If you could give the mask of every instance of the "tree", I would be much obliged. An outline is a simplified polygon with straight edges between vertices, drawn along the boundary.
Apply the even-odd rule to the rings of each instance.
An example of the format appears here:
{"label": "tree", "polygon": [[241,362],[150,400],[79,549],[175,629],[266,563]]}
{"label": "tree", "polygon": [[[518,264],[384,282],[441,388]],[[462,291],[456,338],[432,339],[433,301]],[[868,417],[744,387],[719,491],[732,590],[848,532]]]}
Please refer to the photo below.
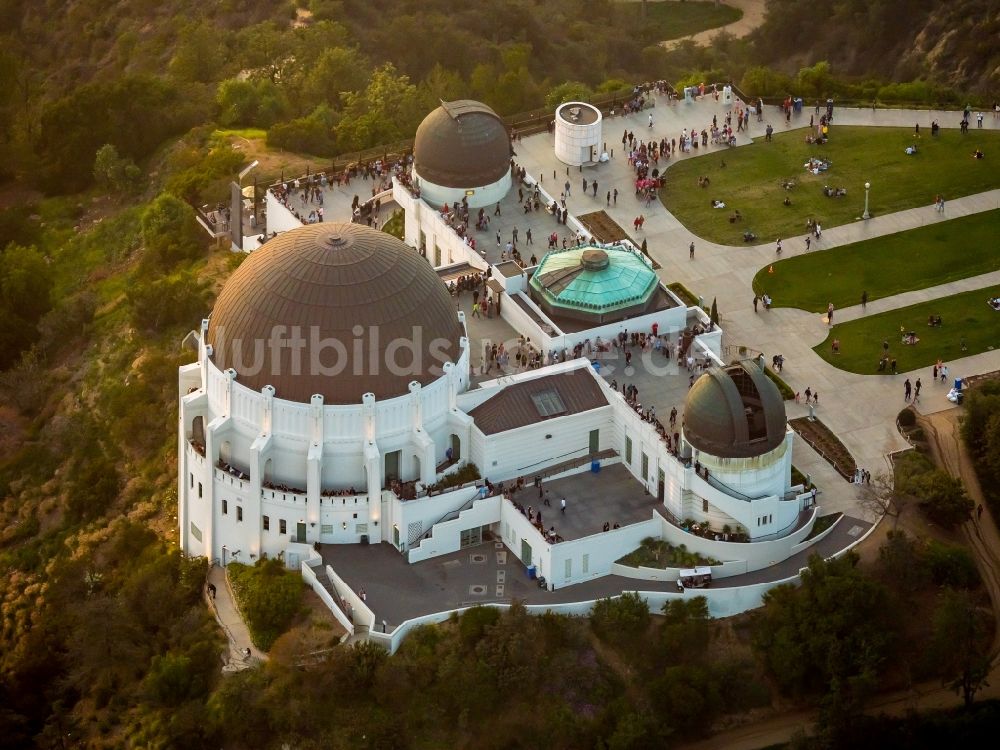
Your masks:
{"label": "tree", "polygon": [[621,646],[633,641],[647,630],[650,620],[649,610],[645,601],[635,592],[627,592],[618,597],[610,597],[598,600],[594,605],[590,617],[591,625],[595,633],[603,639]]}
{"label": "tree", "polygon": [[987,680],[991,667],[991,659],[989,638],[991,627],[985,614],[976,605],[969,591],[945,589],[935,615],[932,642],[932,649],[943,683],[962,696],[966,707],[970,707],[977,692],[989,684]]}
{"label": "tree", "polygon": [[883,579],[891,582],[902,594],[913,594],[927,579],[922,547],[911,537],[901,530],[890,530],[884,543],[879,547],[879,565],[884,573]]}
{"label": "tree", "polygon": [[860,505],[869,515],[877,517],[888,516],[893,519],[893,529],[896,528],[899,518],[905,508],[905,502],[908,497],[907,493],[896,487],[892,476],[884,471],[873,477],[872,483],[864,485],[861,490]]}
{"label": "tree", "polygon": [[941,470],[935,470],[917,477],[908,483],[908,487],[920,501],[920,506],[929,519],[947,529],[951,529],[970,518],[975,504],[965,491],[961,481]]}
{"label": "tree", "polygon": [[167,268],[182,260],[193,258],[200,254],[204,243],[192,207],[170,193],[162,193],[149,204],[142,214],[141,223],[142,238],[145,248],[145,260],[161,268]]}
{"label": "tree", "polygon": [[325,103],[335,107],[340,105],[343,92],[353,92],[362,89],[366,82],[365,71],[370,70],[371,64],[357,49],[336,47],[324,50],[320,57],[309,70],[304,86],[304,97],[315,104]]}
{"label": "tree", "polygon": [[50,308],[50,292],[53,282],[52,270],[42,254],[34,247],[10,244],[0,254],[0,303],[3,309],[32,325]]}
{"label": "tree", "polygon": [[577,81],[567,81],[554,87],[547,93],[545,101],[547,106],[554,109],[564,102],[577,101],[587,102],[593,97],[593,93],[589,87],[584,83]]}
{"label": "tree", "polygon": [[176,49],[168,68],[171,75],[184,82],[204,83],[216,80],[221,77],[219,73],[226,60],[224,45],[217,29],[210,24],[195,22],[190,24],[181,32]]}
{"label": "tree", "polygon": [[672,663],[688,661],[698,661],[709,643],[711,635],[710,630],[710,621],[706,597],[695,597],[690,599],[669,600],[663,605],[664,622],[661,632],[662,645],[668,660]]}
{"label": "tree", "polygon": [[271,79],[249,80],[231,78],[221,82],[216,95],[216,101],[220,109],[219,118],[222,125],[268,127],[280,118],[285,109],[283,96],[277,85]]}
{"label": "tree", "polygon": [[129,193],[138,189],[140,183],[141,173],[140,169],[131,159],[120,157],[114,145],[106,144],[96,152],[94,166],[94,177],[100,187],[121,194]]}
{"label": "tree", "polygon": [[410,83],[409,77],[398,73],[393,65],[386,64],[373,71],[364,90],[357,92],[345,92],[343,116],[335,131],[339,145],[346,150],[352,151],[398,141],[412,133],[424,114],[416,86]]}
{"label": "tree", "polygon": [[719,320],[719,315],[717,305],[717,298],[713,298],[710,313],[710,321],[713,325],[713,327],[718,326]]}

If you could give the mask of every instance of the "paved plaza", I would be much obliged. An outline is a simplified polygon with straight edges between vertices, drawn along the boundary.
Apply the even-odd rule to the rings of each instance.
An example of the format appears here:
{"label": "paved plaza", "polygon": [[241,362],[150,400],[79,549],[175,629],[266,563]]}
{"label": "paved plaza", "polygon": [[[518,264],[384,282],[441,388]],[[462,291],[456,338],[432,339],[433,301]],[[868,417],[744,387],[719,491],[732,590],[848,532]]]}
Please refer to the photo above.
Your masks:
{"label": "paved plaza", "polygon": [[[654,495],[649,494],[624,465],[620,463],[602,467],[599,473],[585,472],[543,483],[543,490],[548,490],[551,500],[551,508],[539,503],[537,490],[530,485],[517,494],[516,501],[526,507],[530,506],[543,512],[543,526],[548,530],[551,526],[566,542],[603,532],[604,524],[625,526],[651,518],[657,506],[661,504]],[[565,514],[560,511],[561,499],[568,500]]]}

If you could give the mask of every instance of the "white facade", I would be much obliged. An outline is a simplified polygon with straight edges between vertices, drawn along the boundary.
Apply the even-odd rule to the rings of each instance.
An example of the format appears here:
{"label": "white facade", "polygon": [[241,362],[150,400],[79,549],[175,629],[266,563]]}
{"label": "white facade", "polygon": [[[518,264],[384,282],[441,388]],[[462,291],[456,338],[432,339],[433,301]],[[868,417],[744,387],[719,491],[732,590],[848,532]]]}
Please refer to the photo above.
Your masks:
{"label": "white facade", "polygon": [[[602,144],[602,112],[592,105],[580,102],[567,102],[557,108],[555,115],[555,155],[561,161],[572,166],[576,166],[596,162],[600,159]],[[578,107],[582,114],[577,123],[573,121],[571,111]]]}
{"label": "white facade", "polygon": [[415,167],[412,172],[413,184],[419,187],[423,199],[437,208],[467,199],[470,208],[477,208],[492,205],[503,199],[511,187],[511,171],[509,170],[497,181],[487,185],[464,188],[456,188],[437,185],[419,175]]}
{"label": "white facade", "polygon": [[402,481],[433,482],[450,446],[467,444],[468,418],[455,410],[456,395],[468,388],[469,339],[461,337],[458,362],[444,364],[442,377],[425,386],[411,382],[408,394],[378,402],[370,393],[357,405],[325,405],[317,394],[308,405],[277,398],[269,385],[257,393],[240,384],[234,371],[220,371],[211,358],[211,347],[204,342],[208,323],[203,321],[198,361],[179,369],[179,519],[181,546],[187,553],[227,562],[252,560],[264,553],[278,556],[290,542],[350,543],[389,540],[390,534],[382,520],[388,509],[383,491],[387,473],[396,473]]}

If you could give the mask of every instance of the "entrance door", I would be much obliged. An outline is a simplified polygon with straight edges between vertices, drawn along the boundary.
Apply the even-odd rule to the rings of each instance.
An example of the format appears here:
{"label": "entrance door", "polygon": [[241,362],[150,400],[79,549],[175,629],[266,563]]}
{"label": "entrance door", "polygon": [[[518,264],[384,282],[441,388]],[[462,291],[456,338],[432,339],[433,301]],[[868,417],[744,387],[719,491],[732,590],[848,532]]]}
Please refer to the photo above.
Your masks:
{"label": "entrance door", "polygon": [[599,452],[599,446],[600,442],[599,437],[599,429],[590,430],[589,437],[589,451],[591,454],[595,454]]}
{"label": "entrance door", "polygon": [[471,529],[463,530],[460,535],[460,547],[462,548],[479,545],[482,539],[481,532],[481,527],[478,526]]}
{"label": "entrance door", "polygon": [[385,455],[385,480],[384,485],[387,486],[393,480],[398,480],[400,477],[400,467],[401,451],[396,451],[390,452]]}
{"label": "entrance door", "polygon": [[663,469],[659,469],[658,472],[657,497],[658,501],[663,502],[665,494],[665,477]]}
{"label": "entrance door", "polygon": [[393,525],[393,543],[399,550],[400,544],[400,540],[399,529],[398,525]]}
{"label": "entrance door", "polygon": [[296,542],[301,543],[306,543],[306,523],[296,523]]}
{"label": "entrance door", "polygon": [[522,539],[521,542],[521,561],[526,566],[530,566],[532,563],[532,549],[526,540]]}
{"label": "entrance door", "polygon": [[450,439],[450,445],[452,452],[452,460],[457,463],[461,458],[461,440],[457,434],[451,434]]}

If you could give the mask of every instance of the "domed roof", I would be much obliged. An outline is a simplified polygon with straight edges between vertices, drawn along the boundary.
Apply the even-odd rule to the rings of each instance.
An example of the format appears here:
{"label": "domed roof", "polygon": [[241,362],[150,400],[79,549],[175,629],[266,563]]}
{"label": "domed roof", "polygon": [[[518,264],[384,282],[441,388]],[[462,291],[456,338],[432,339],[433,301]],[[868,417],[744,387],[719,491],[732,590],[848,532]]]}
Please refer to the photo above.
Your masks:
{"label": "domed roof", "polygon": [[210,318],[206,341],[213,347],[212,361],[221,369],[235,368],[238,382],[256,391],[272,384],[278,398],[307,403],[313,394],[322,394],[326,404],[359,404],[364,393],[373,392],[379,400],[406,394],[411,380],[426,384],[441,376],[443,363],[457,360],[462,329],[454,305],[444,285],[426,260],[398,239],[369,227],[351,224],[321,223],[291,230],[267,242],[247,258],[225,284]]}
{"label": "domed roof", "polygon": [[784,439],[786,431],[786,416],[783,399],[777,387],[754,361],[748,360],[723,368],[713,368],[701,376],[689,390],[684,407],[684,437],[694,447],[710,455],[723,458],[747,458],[761,455],[778,447]]}
{"label": "domed roof", "polygon": [[499,116],[489,106],[470,100],[461,100],[452,102],[442,102],[441,106],[428,114],[417,129],[414,144],[414,168],[420,178],[442,187],[469,189],[489,185],[501,179],[509,170],[512,153],[507,128]]}

